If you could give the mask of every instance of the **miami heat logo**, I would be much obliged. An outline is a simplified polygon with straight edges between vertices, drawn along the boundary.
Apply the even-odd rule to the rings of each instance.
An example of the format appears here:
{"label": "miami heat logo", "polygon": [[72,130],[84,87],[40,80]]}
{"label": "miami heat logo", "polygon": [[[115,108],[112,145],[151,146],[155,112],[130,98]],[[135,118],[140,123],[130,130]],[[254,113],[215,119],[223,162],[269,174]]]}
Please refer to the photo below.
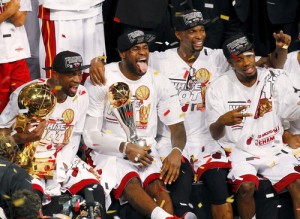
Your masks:
{"label": "miami heat logo", "polygon": [[267,113],[272,111],[272,101],[269,101],[269,99],[265,98],[261,99],[260,98],[259,103],[257,109],[255,113],[254,119],[256,119],[260,117],[262,117]]}

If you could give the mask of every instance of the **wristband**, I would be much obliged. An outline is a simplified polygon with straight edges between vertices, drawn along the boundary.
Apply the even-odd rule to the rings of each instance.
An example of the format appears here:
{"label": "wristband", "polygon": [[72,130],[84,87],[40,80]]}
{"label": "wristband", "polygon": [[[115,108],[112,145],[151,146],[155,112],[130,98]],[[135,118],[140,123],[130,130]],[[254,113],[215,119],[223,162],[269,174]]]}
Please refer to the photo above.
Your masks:
{"label": "wristband", "polygon": [[178,147],[173,147],[172,150],[173,151],[174,149],[178,150],[182,155],[182,150]]}

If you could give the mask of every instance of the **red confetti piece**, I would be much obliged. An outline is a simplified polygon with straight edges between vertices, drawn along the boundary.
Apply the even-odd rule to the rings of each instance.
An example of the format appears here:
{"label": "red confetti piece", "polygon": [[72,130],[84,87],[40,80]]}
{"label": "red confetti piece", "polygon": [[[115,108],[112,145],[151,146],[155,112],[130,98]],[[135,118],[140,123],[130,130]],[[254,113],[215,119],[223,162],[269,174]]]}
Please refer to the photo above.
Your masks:
{"label": "red confetti piece", "polygon": [[189,71],[187,69],[186,72],[184,74],[183,78],[186,79],[189,73]]}
{"label": "red confetti piece", "polygon": [[164,116],[167,116],[170,112],[169,108],[164,114]]}
{"label": "red confetti piece", "polygon": [[129,116],[133,116],[133,112],[126,112],[126,114],[124,115]]}
{"label": "red confetti piece", "polygon": [[120,18],[116,17],[114,17],[114,21],[118,23],[120,23]]}
{"label": "red confetti piece", "polygon": [[87,92],[85,91],[80,91],[79,94],[81,95],[83,95]]}
{"label": "red confetti piece", "polygon": [[63,38],[67,38],[66,37],[63,33],[62,36]]}

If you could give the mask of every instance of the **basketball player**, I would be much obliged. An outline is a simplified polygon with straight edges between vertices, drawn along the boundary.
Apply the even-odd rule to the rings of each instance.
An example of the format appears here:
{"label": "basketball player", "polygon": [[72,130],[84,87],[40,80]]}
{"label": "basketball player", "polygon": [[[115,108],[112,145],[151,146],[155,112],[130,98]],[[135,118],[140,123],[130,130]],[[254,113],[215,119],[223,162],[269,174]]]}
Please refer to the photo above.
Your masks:
{"label": "basketball player", "polygon": [[[41,34],[39,51],[40,61],[40,66],[52,66],[53,60],[56,54],[62,51],[67,50],[75,51],[83,56],[83,64],[88,64],[93,57],[97,56],[101,56],[105,57],[106,52],[105,48],[104,33],[102,9],[102,2],[105,0],[87,0],[83,1],[73,0],[64,1],[56,0],[39,0],[39,11],[38,16],[40,19]],[[50,78],[53,71],[50,69],[45,71],[41,68],[41,78]],[[83,72],[88,74],[88,68]]]}
{"label": "basketball player", "polygon": [[268,178],[277,192],[287,189],[290,193],[292,198],[295,218],[300,216],[298,209],[300,206],[300,199],[299,195],[300,189],[300,170],[299,161],[287,150],[282,141],[283,128],[280,119],[296,120],[300,118],[300,112],[299,99],[295,93],[285,71],[277,69],[270,69],[260,68],[255,66],[255,57],[253,46],[244,35],[239,34],[225,41],[223,48],[223,52],[232,67],[232,69],[214,81],[208,89],[206,96],[207,121],[212,137],[219,142],[222,147],[232,149],[230,156],[232,163],[232,168],[227,177],[232,181],[235,192],[237,192],[237,203],[239,216],[244,219],[250,219],[255,218],[255,204],[253,195],[259,185],[258,174]]}
{"label": "basketball player", "polygon": [[[64,51],[56,55],[52,66],[50,68],[54,71],[51,79],[38,79],[28,83],[16,90],[11,96],[10,101],[1,115],[0,124],[0,128],[10,134],[18,144],[25,144],[38,141],[38,145],[34,155],[33,168],[37,167],[37,171],[34,171],[33,188],[46,196],[57,196],[68,191],[69,193],[74,194],[80,193],[85,187],[90,187],[93,192],[95,200],[102,204],[102,218],[105,218],[103,189],[99,183],[99,175],[88,165],[76,156],[79,147],[80,139],[84,124],[86,112],[88,106],[89,100],[88,94],[85,88],[80,84],[82,77],[82,71],[90,66],[83,66],[82,56],[77,53],[68,51]],[[28,125],[23,132],[16,132],[12,130],[18,114],[20,110],[18,104],[18,97],[22,88],[32,82],[36,82],[48,85],[55,95],[57,100],[54,110],[49,119],[41,122],[37,125],[35,129]],[[43,91],[33,90],[31,93]]]}
{"label": "basketball player", "polygon": [[[91,158],[96,169],[102,169],[102,182],[106,184],[108,193],[112,190],[115,198],[122,203],[128,201],[130,205],[144,215],[149,216],[153,219],[178,218],[173,213],[173,208],[169,194],[165,189],[164,183],[171,184],[178,178],[181,163],[182,151],[185,145],[186,138],[182,115],[177,93],[167,78],[147,66],[149,51],[148,44],[154,41],[155,37],[140,30],[132,30],[121,35],[118,39],[118,48],[121,59],[120,63],[111,63],[106,66],[106,70],[109,75],[107,86],[94,86],[89,77],[84,85],[91,94],[90,103],[84,133],[84,140],[88,147],[92,148]],[[133,97],[122,98],[119,102],[134,102],[135,123],[137,135],[146,140],[146,146],[141,146],[129,140],[112,110],[112,106],[107,97],[112,96],[118,96],[123,97],[126,93],[122,87],[126,87],[124,83],[128,85]],[[161,162],[157,152],[155,138],[157,131],[158,118],[169,127],[172,146],[170,154]],[[187,213],[182,218],[196,218]],[[127,111],[126,116],[132,115],[132,111]],[[118,100],[112,102],[118,108]],[[111,89],[115,84],[120,89]]]}

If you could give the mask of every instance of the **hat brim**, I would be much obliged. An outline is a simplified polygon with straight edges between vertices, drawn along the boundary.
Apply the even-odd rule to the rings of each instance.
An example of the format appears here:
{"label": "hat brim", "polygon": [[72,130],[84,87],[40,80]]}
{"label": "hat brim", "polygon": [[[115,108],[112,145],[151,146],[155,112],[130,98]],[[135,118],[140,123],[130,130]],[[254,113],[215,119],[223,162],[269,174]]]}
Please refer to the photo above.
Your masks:
{"label": "hat brim", "polygon": [[82,66],[81,66],[77,68],[73,68],[62,71],[54,68],[52,67],[47,67],[41,68],[44,70],[51,70],[55,71],[59,73],[66,73],[75,71],[80,70],[84,70],[90,67],[92,65],[84,65]]}
{"label": "hat brim", "polygon": [[190,25],[179,24],[175,25],[174,24],[174,29],[177,31],[183,31],[193,28],[197,26],[202,26],[206,27],[210,22],[211,24],[211,20],[209,19],[205,19],[194,23]]}

